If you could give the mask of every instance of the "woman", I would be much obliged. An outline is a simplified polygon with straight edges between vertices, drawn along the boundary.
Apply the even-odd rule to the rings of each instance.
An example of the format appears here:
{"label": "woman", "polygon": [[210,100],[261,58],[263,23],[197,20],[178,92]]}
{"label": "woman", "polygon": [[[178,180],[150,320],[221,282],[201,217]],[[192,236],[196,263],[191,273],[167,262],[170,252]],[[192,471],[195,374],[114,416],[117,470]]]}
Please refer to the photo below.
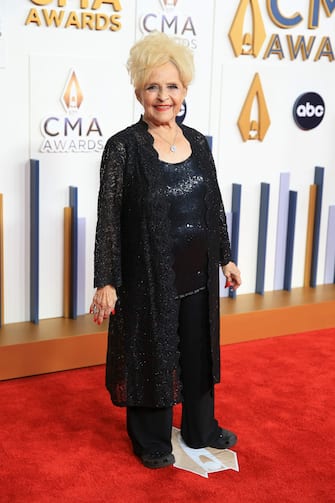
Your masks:
{"label": "woman", "polygon": [[147,36],[133,46],[128,62],[128,68],[137,98],[143,107],[144,113],[139,122],[112,136],[106,144],[102,158],[95,251],[95,285],[97,289],[90,309],[99,324],[110,315],[106,371],[106,384],[115,405],[127,407],[127,430],[135,453],[146,467],[157,468],[174,464],[171,437],[173,405],[182,401],[181,435],[188,446],[195,448],[209,446],[219,448],[231,447],[236,441],[236,435],[219,427],[214,417],[214,384],[219,381],[219,319],[218,268],[220,263],[228,283],[235,289],[241,284],[240,273],[231,258],[225,215],[217,182],[214,162],[205,137],[195,130],[177,123],[176,119],[193,76],[193,60],[191,51],[164,34],[156,33]]}

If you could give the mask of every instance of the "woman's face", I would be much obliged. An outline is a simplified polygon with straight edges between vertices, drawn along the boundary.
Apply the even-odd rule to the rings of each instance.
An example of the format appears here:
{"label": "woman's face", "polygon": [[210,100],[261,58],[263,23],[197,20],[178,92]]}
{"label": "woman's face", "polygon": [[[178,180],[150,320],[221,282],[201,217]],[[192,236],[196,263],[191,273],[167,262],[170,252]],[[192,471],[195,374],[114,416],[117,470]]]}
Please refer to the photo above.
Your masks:
{"label": "woman's face", "polygon": [[158,126],[174,122],[176,117],[179,112],[187,91],[180,79],[178,70],[173,63],[170,62],[153,69],[143,87],[136,90],[136,94],[137,98],[144,107],[144,118],[147,122],[151,122]]}

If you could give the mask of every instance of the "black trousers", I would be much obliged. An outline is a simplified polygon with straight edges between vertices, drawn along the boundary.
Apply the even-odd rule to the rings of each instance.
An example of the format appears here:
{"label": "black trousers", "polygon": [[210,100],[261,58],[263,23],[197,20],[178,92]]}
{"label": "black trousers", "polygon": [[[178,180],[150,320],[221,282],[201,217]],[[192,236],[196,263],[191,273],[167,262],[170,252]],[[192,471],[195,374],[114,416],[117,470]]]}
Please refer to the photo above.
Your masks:
{"label": "black trousers", "polygon": [[[208,296],[207,291],[203,291],[178,300],[179,310],[180,361],[183,399],[181,433],[186,444],[193,448],[199,448],[207,446],[210,441],[216,438],[220,432],[218,424],[214,417],[214,388],[213,384],[209,334],[208,309]],[[172,451],[171,437],[173,414],[173,407],[161,408],[127,407],[127,430],[132,443],[135,454],[140,455],[157,451],[166,453]]]}

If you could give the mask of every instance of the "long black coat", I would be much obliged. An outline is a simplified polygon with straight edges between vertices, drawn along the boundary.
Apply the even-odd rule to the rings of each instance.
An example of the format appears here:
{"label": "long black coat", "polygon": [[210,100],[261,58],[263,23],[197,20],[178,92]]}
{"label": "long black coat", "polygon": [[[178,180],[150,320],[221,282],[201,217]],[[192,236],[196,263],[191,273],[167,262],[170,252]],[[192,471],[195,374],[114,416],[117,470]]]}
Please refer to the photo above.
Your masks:
{"label": "long black coat", "polygon": [[[153,140],[144,121],[139,122],[114,135],[107,141],[102,158],[101,165],[95,252],[95,286],[100,287],[109,284],[116,287],[119,299],[116,309],[116,316],[110,316],[106,372],[106,384],[115,405],[125,406],[168,407],[182,400],[179,364],[176,296],[171,257],[171,244],[166,193],[157,153],[153,147]],[[225,215],[217,182],[215,166],[206,138],[194,129],[181,125],[183,132],[191,146],[193,155],[202,171],[207,190],[205,199],[206,207],[206,219],[209,233],[208,271],[209,308],[213,381],[218,383],[220,376],[218,266],[229,262],[231,255]]]}

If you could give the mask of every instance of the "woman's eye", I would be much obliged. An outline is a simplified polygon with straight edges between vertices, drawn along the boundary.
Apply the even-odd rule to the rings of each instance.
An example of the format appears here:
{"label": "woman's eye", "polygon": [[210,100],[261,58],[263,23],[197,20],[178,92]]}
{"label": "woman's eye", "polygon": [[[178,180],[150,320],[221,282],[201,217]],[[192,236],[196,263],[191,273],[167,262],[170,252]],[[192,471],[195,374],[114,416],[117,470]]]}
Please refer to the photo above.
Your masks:
{"label": "woman's eye", "polygon": [[[154,92],[158,92],[161,90],[163,90],[163,88],[160,88],[160,86],[156,84],[152,84],[145,87],[146,91]],[[177,84],[168,84],[166,87],[167,90],[172,91],[178,90],[179,88]]]}

